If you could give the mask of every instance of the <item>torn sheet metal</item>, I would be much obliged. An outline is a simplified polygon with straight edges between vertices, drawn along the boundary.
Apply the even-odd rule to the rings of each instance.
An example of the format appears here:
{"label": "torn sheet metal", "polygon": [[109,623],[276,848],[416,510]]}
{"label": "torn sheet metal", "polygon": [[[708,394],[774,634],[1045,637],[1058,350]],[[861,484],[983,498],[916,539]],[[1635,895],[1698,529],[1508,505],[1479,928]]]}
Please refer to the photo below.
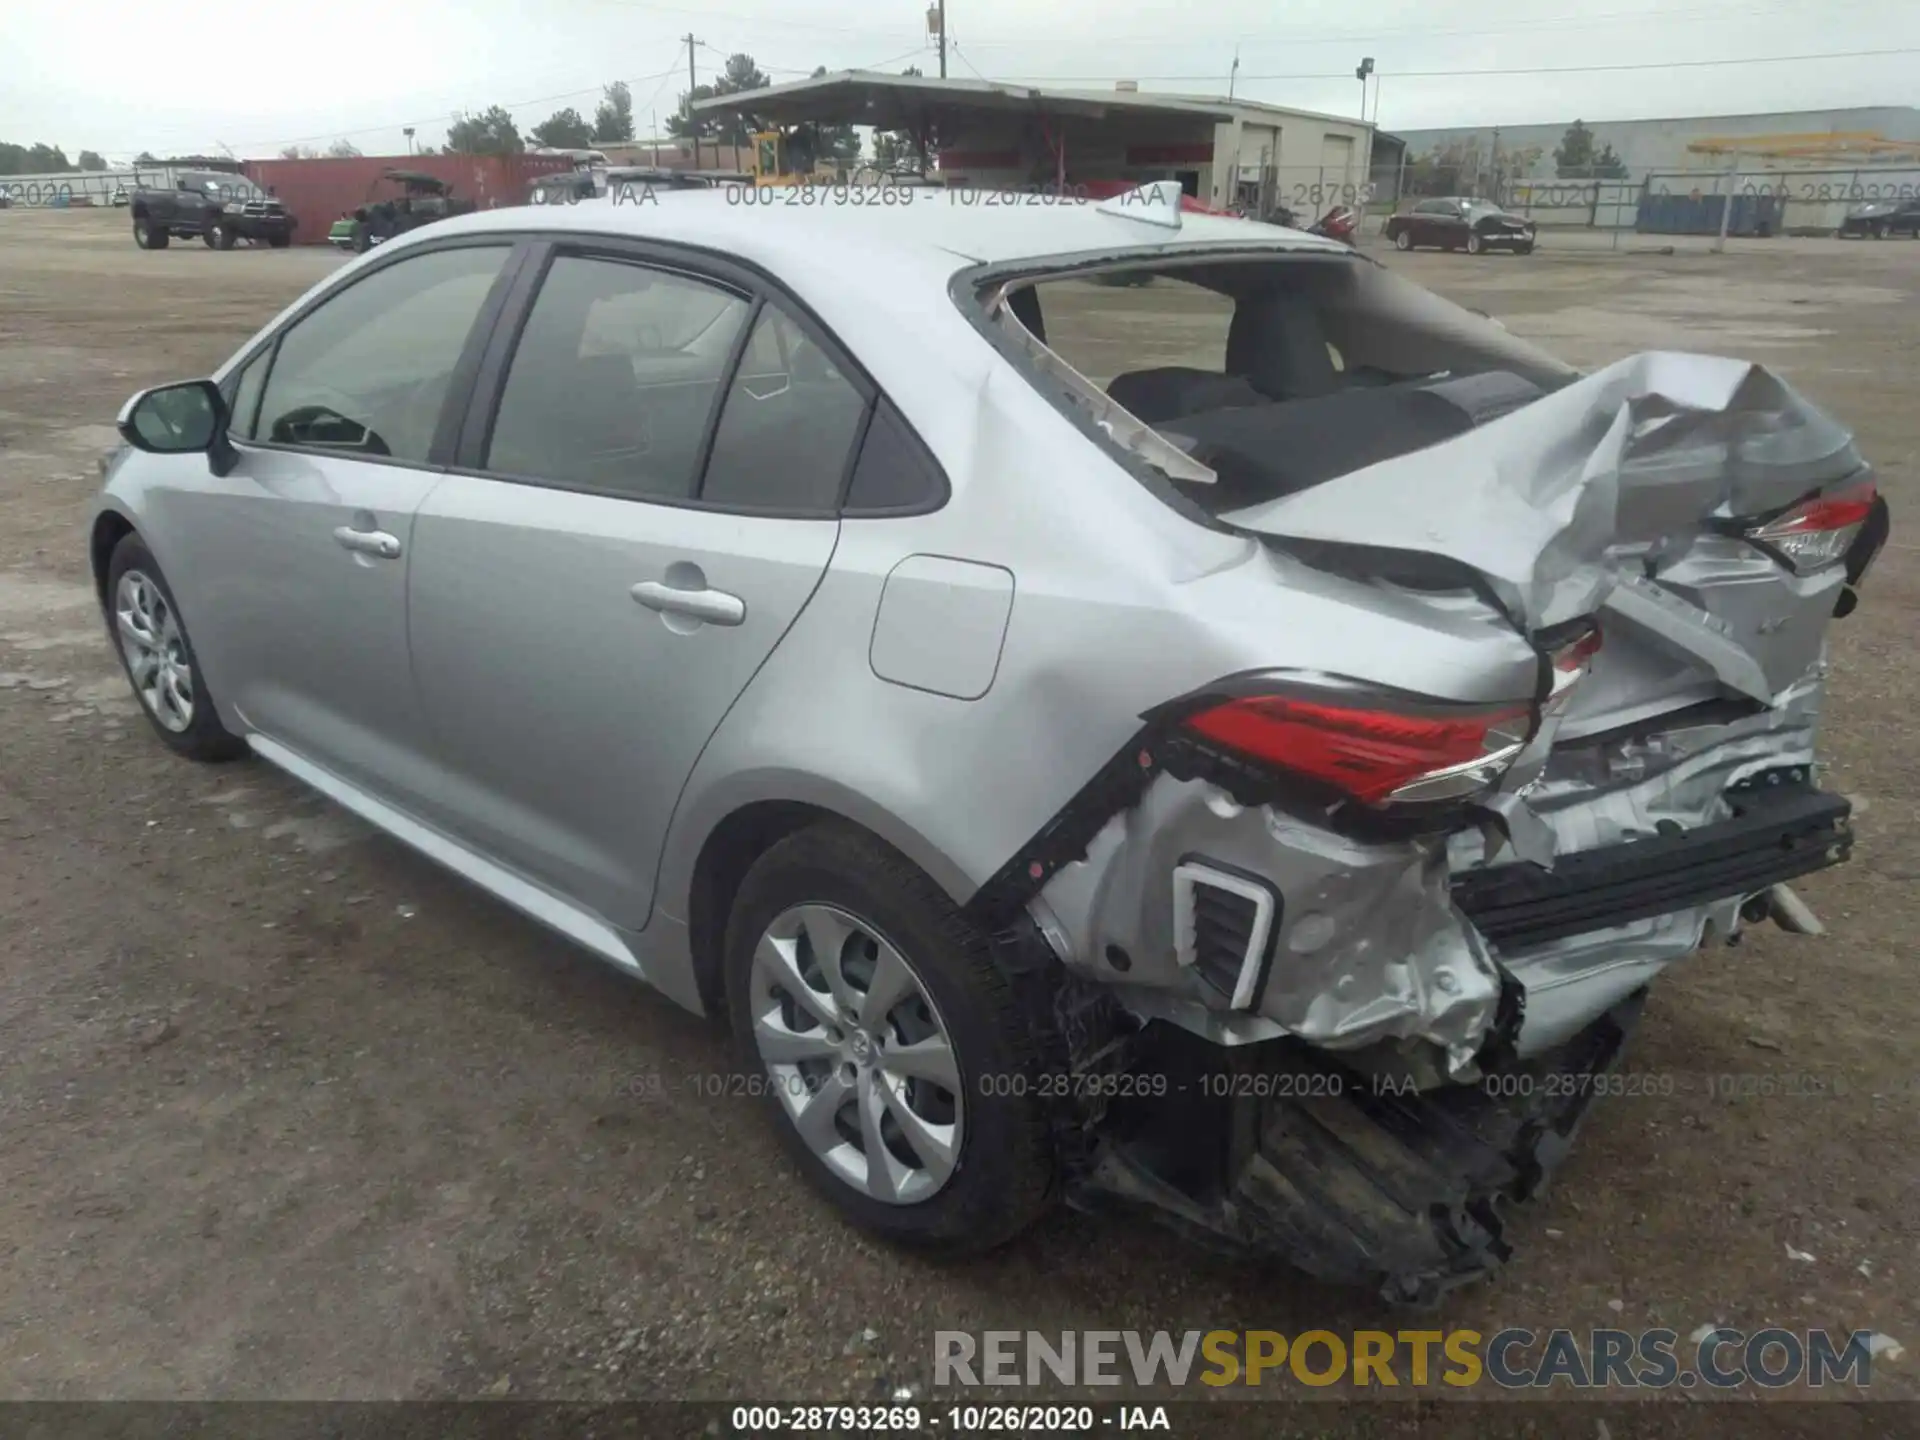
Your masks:
{"label": "torn sheet metal", "polygon": [[[1062,958],[1076,970],[1106,982],[1136,1014],[1166,1018],[1224,1044],[1239,1044],[1289,1034],[1333,1050],[1354,1049],[1385,1040],[1424,1039],[1440,1047],[1455,1072],[1468,1066],[1493,1022],[1500,995],[1500,975],[1483,940],[1451,903],[1445,842],[1434,838],[1371,844],[1348,839],[1271,807],[1243,807],[1212,785],[1161,775],[1135,807],[1114,817],[1089,847],[1086,859],[1063,868],[1042,892],[1044,928],[1067,944]],[[1265,984],[1253,1013],[1229,1013],[1207,996],[1203,981],[1175,961],[1171,875],[1187,855],[1262,876],[1285,898]],[[1129,968],[1117,973],[1109,960],[1109,946],[1126,953]]]}
{"label": "torn sheet metal", "polygon": [[[1548,856],[1613,846],[1658,834],[1665,828],[1695,829],[1725,820],[1731,812],[1727,791],[1763,772],[1812,767],[1823,680],[1819,664],[1767,709],[1742,718],[1713,717],[1652,731],[1561,742],[1521,799],[1504,795],[1511,816],[1545,833],[1541,850]],[[1709,932],[1723,937],[1736,931],[1743,895],[1499,956],[1526,996],[1516,1051],[1526,1056],[1559,1043],[1672,964],[1695,952]],[[1515,856],[1502,853],[1501,838],[1470,830],[1450,837],[1449,868],[1456,873]],[[1511,838],[1518,858],[1533,858],[1517,831]]]}
{"label": "torn sheet metal", "polygon": [[1594,612],[1614,589],[1626,559],[1608,552],[1690,536],[1708,520],[1755,516],[1775,510],[1863,468],[1849,432],[1762,367],[1728,358],[1651,352],[1623,360],[1453,440],[1376,464],[1307,490],[1224,515],[1225,523],[1273,537],[1443,555],[1478,570],[1515,622],[1532,631]]}

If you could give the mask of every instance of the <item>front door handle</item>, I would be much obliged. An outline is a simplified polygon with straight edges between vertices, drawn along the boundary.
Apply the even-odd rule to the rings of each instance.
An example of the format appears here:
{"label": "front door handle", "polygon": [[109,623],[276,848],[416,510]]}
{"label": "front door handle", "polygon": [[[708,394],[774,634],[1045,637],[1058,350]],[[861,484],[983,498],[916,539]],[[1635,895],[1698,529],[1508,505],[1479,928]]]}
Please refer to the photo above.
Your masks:
{"label": "front door handle", "polygon": [[333,529],[333,537],[343,547],[356,553],[387,559],[397,559],[402,553],[401,543],[396,537],[386,532],[359,530],[346,525]]}
{"label": "front door handle", "polygon": [[634,600],[649,609],[665,614],[679,615],[718,625],[737,626],[743,623],[747,612],[744,601],[736,595],[715,589],[682,589],[658,581],[647,581],[634,585],[630,592]]}

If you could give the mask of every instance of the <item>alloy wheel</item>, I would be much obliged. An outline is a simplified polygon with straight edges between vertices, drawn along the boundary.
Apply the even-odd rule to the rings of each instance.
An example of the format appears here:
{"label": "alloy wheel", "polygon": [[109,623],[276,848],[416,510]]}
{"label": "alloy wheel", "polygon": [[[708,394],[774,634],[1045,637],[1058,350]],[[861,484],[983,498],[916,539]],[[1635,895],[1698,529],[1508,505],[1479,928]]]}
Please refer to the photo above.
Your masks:
{"label": "alloy wheel", "polygon": [[116,633],[136,692],[155,720],[171,733],[185,733],[194,718],[193,675],[185,638],[173,609],[157,585],[140,570],[128,570],[119,578],[115,598]]}
{"label": "alloy wheel", "polygon": [[925,984],[899,949],[867,923],[836,907],[809,903],[785,910],[766,928],[755,949],[748,983],[753,1037],[783,1110],[813,1154],[843,1182],[878,1202],[897,1205],[918,1204],[940,1191],[954,1173],[964,1136],[963,1088],[951,1035]]}

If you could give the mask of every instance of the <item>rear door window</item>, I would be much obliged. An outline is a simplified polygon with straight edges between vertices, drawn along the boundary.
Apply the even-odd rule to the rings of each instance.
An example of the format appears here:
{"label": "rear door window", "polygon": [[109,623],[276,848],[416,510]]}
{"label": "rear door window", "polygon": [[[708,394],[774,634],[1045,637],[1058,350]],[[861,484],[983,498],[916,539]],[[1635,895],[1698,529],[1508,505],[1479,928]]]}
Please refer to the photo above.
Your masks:
{"label": "rear door window", "polygon": [[751,306],[746,297],[704,279],[622,260],[563,254],[555,258],[535,300],[510,365],[484,459],[485,470],[514,477],[640,498],[688,499],[695,493],[699,458],[712,410]]}

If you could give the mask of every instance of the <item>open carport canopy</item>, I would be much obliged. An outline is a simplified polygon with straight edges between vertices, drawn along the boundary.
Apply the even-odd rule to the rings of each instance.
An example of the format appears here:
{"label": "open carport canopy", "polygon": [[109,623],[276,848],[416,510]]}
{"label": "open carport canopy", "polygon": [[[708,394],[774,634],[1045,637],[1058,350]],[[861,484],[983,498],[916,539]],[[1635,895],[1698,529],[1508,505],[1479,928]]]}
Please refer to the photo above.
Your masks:
{"label": "open carport canopy", "polygon": [[897,76],[856,70],[695,101],[694,110],[703,113],[746,113],[770,125],[790,126],[808,123],[848,123],[892,130],[924,131],[942,115],[978,114],[982,112],[1043,113],[1099,119],[1115,112],[1147,113],[1221,121],[1232,119],[1233,111],[1221,105],[1192,99],[1120,91],[1096,92],[1048,90],[976,80]]}

